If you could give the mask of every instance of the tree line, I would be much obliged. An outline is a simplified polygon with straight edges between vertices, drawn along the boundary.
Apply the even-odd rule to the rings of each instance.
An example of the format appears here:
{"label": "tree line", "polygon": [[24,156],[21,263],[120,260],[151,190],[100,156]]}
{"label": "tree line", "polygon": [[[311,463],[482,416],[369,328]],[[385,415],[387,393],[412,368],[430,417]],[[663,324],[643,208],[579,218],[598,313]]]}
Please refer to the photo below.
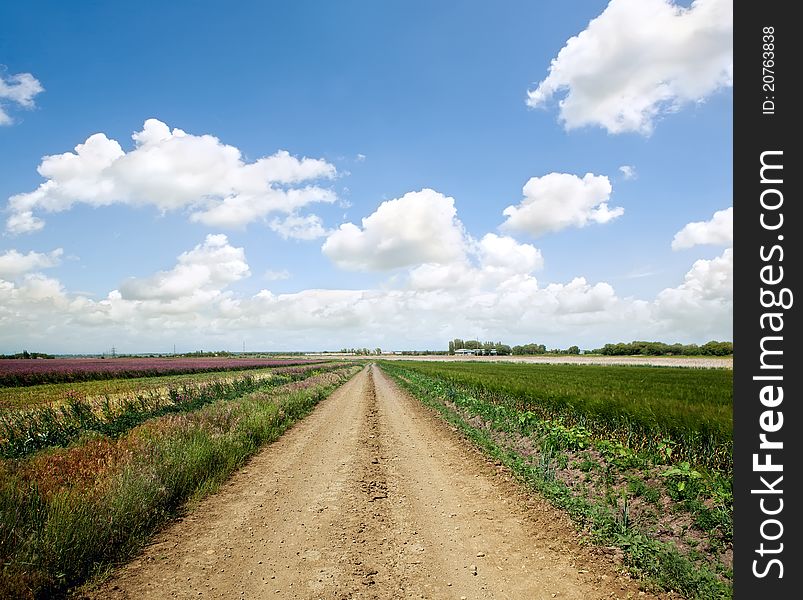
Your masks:
{"label": "tree line", "polygon": [[22,352],[14,354],[0,354],[0,359],[52,359],[55,357],[52,355],[43,353],[35,352],[30,352],[24,349]]}
{"label": "tree line", "polygon": [[364,347],[362,348],[344,348],[346,347],[340,349],[340,353],[346,354],[363,355],[381,355],[382,353],[381,348],[376,348],[372,350]]}
{"label": "tree line", "polygon": [[[662,342],[634,341],[629,343],[606,344],[601,348],[584,352],[589,353],[616,356],[630,355],[663,356],[681,355],[686,356],[728,356],[733,354],[733,342],[710,341],[702,345],[692,344],[667,344]],[[564,349],[556,348],[548,349],[545,344],[533,343],[512,346],[498,342],[481,342],[477,340],[465,340],[456,338],[448,342],[448,354],[453,355],[458,350],[473,350],[485,355],[491,354],[506,355],[581,354],[580,348],[575,344]]]}
{"label": "tree line", "polygon": [[692,344],[668,344],[660,342],[634,341],[629,343],[605,344],[602,348],[592,351],[598,354],[618,356],[623,355],[639,355],[656,356],[673,355],[696,356],[727,356],[733,354],[733,342],[710,341],[702,345]]}

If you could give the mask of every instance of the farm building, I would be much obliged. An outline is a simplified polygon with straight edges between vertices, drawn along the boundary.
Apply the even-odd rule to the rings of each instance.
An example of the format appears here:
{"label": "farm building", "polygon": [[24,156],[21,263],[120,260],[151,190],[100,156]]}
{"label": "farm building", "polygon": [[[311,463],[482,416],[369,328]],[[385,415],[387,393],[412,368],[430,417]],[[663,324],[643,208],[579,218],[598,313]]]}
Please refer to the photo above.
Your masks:
{"label": "farm building", "polygon": [[472,349],[462,348],[454,351],[454,355],[475,355],[479,356],[484,355],[497,355],[496,349],[492,349],[488,351],[486,351],[481,348],[476,349]]}

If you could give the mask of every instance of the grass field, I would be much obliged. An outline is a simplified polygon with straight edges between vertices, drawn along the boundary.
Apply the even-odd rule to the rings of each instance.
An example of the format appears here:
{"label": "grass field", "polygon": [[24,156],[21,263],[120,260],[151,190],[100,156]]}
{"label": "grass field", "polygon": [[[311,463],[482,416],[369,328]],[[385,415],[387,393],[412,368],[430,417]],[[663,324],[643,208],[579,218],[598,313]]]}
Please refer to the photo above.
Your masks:
{"label": "grass field", "polygon": [[732,370],[573,365],[384,361],[379,365],[412,394],[436,409],[476,443],[570,515],[600,544],[620,546],[628,566],[663,590],[675,590],[690,598],[728,598],[732,597],[733,499]]}
{"label": "grass field", "polygon": [[721,471],[732,471],[732,371],[724,369],[695,369],[582,365],[533,365],[498,363],[421,362],[404,363],[404,367],[470,390],[488,404],[515,410],[520,418],[543,418],[560,421],[569,426],[580,425],[594,430],[597,435],[616,439],[636,451],[655,450],[668,443],[675,445],[675,455],[696,464]]}

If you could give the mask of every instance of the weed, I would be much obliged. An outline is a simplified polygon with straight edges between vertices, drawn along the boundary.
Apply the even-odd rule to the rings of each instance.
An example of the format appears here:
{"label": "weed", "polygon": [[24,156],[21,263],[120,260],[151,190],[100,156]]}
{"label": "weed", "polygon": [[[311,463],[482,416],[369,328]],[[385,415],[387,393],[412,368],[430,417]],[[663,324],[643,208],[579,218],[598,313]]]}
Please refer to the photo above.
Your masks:
{"label": "weed", "polygon": [[660,490],[650,485],[638,477],[628,477],[628,489],[634,496],[643,498],[650,503],[657,505],[660,499]]}
{"label": "weed", "polygon": [[701,489],[700,482],[702,474],[692,468],[688,462],[683,462],[672,467],[661,473],[661,476],[667,478],[667,488],[670,494],[673,499],[691,499],[696,498]]}

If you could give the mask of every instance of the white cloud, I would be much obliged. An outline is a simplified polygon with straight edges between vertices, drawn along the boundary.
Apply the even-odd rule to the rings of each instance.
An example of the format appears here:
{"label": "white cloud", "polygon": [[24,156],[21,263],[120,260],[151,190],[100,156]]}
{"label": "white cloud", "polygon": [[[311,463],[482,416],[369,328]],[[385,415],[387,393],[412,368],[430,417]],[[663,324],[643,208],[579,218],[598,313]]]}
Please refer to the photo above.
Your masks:
{"label": "white cloud", "polygon": [[289,214],[313,202],[335,202],[335,192],[313,185],[294,187],[303,182],[335,177],[335,167],[321,159],[297,158],[284,151],[246,163],[237,148],[224,144],[211,135],[193,135],[170,127],[155,119],[148,119],[141,130],[133,134],[134,149],[126,153],[118,142],[101,133],[94,134],[72,152],[44,157],[37,171],[47,180],[32,192],[17,194],[9,199],[10,216],[5,226],[10,233],[25,233],[41,229],[45,223],[35,213],[65,211],[78,202],[96,207],[114,204],[149,205],[161,211],[188,210],[191,219],[211,226],[241,227],[274,213]]}
{"label": "white cloud", "polygon": [[592,285],[588,283],[584,277],[578,277],[566,284],[551,284],[546,288],[545,292],[556,305],[555,312],[564,315],[601,312],[614,307],[618,300],[612,286],[607,283],[602,282]]}
{"label": "white cloud", "polygon": [[723,210],[715,212],[711,220],[689,223],[674,236],[671,249],[676,250],[690,248],[697,245],[733,245],[733,206]]}
{"label": "white cloud", "polygon": [[636,179],[637,175],[635,167],[631,165],[623,165],[619,167],[619,171],[621,172],[624,179],[629,180]]}
{"label": "white cloud", "polygon": [[243,249],[231,247],[226,236],[221,234],[213,235],[209,234],[203,243],[198,245],[192,250],[181,254],[175,267],[169,271],[162,271],[148,278],[142,279],[131,278],[122,283],[120,290],[121,298],[128,300],[154,300],[169,301],[193,296],[199,293],[218,292],[229,284],[248,276],[250,273]]}
{"label": "white cloud", "polygon": [[[683,331],[695,331],[699,337],[710,332],[709,339],[727,339],[732,336],[733,306],[733,248],[727,248],[721,256],[710,260],[697,260],[686,274],[682,284],[674,288],[668,288],[659,293],[655,301],[656,319],[665,325],[668,331],[677,328]],[[720,334],[724,331],[731,332],[729,337]]]}
{"label": "white cloud", "polygon": [[477,270],[473,268],[466,262],[456,262],[449,264],[426,263],[410,269],[408,276],[407,284],[411,289],[420,291],[468,289],[472,287],[478,274]]}
{"label": "white cloud", "polygon": [[[392,244],[416,244],[431,248],[403,270],[371,289],[306,289],[278,295],[266,288],[251,296],[235,292],[229,286],[250,274],[243,248],[233,247],[225,235],[209,235],[202,243],[181,254],[172,267],[144,278],[127,280],[99,301],[66,290],[58,280],[23,270],[15,281],[0,280],[0,345],[10,349],[24,345],[50,351],[96,351],[114,345],[127,351],[154,351],[171,349],[174,342],[190,349],[240,348],[243,339],[259,339],[249,345],[263,349],[336,349],[346,344],[393,349],[444,347],[454,337],[474,337],[513,344],[536,341],[555,348],[576,344],[590,349],[615,340],[650,339],[699,343],[712,339],[732,339],[733,258],[731,248],[715,259],[696,261],[677,287],[667,288],[651,300],[619,297],[611,284],[578,276],[564,282],[541,282],[533,275],[544,265],[541,253],[536,247],[490,232],[477,241],[466,234],[454,211],[453,200],[427,189],[381,205],[357,230],[357,252],[347,254],[349,260],[371,266],[392,264],[393,255],[382,256],[382,236],[393,219],[412,213],[414,218],[435,219],[440,225],[424,237],[411,234]],[[451,236],[450,254],[431,251],[438,233]],[[271,281],[287,278],[287,271],[267,271],[263,276]],[[37,255],[27,261],[31,269],[44,267],[48,261]],[[374,263],[364,257],[379,255]]]}
{"label": "white cloud", "polygon": [[9,350],[13,348],[24,349],[18,345],[37,338],[51,346],[63,341],[53,337],[54,333],[70,326],[69,300],[65,291],[59,281],[45,276],[39,273],[28,273],[18,282],[7,281],[0,278],[0,340]]}
{"label": "white cloud", "polygon": [[25,273],[32,271],[36,271],[40,269],[53,267],[60,264],[63,251],[60,247],[46,254],[30,251],[26,254],[23,254],[14,249],[9,250],[0,255],[0,278],[7,279],[13,279]]}
{"label": "white cloud", "polygon": [[5,77],[0,72],[0,126],[13,124],[13,120],[6,110],[7,105],[12,104],[25,109],[30,109],[35,106],[34,97],[45,90],[40,82],[30,73],[21,73]]}
{"label": "white cloud", "polygon": [[481,267],[487,271],[509,274],[528,274],[543,267],[543,259],[540,250],[529,244],[522,244],[517,242],[512,238],[489,233],[481,239],[478,249]]}
{"label": "white cloud", "polygon": [[423,189],[417,192],[410,192],[399,198],[383,202],[374,213],[362,220],[362,228],[347,222],[329,235],[322,247],[323,253],[340,267],[352,270],[385,270],[426,263],[446,264],[461,259],[464,253],[464,233],[462,225],[457,218],[453,199],[431,189]]}
{"label": "white cloud", "polygon": [[540,250],[529,244],[521,244],[509,237],[488,233],[478,243],[467,236],[464,240],[465,255],[451,263],[426,263],[410,269],[408,284],[412,290],[468,290],[480,288],[491,288],[506,281],[517,278],[527,279],[532,272],[542,268],[543,260]]}
{"label": "white cloud", "polygon": [[665,113],[677,110],[684,104],[701,101],[722,87],[733,86],[733,3],[729,0],[695,0],[687,9],[667,0],[611,0],[607,8],[580,33],[570,39],[551,62],[548,75],[534,90],[528,91],[527,104],[532,107],[544,106],[554,95],[565,93],[559,103],[561,119],[568,130],[592,124],[602,126],[611,133],[634,132],[650,134],[655,120]]}
{"label": "white cloud", "polygon": [[296,214],[292,214],[282,219],[274,218],[270,223],[270,228],[276,232],[284,239],[292,238],[295,239],[308,240],[320,238],[325,236],[329,233],[324,227],[321,218],[316,215],[311,215],[301,216]]}
{"label": "white cloud", "polygon": [[29,274],[18,284],[0,281],[0,345],[16,348],[22,339],[28,346],[63,351],[99,350],[112,345],[132,351],[151,351],[189,344],[192,348],[239,348],[244,337],[255,336],[263,349],[335,349],[344,345],[378,346],[392,349],[443,347],[452,337],[474,337],[504,341],[511,344],[535,341],[559,348],[575,343],[588,349],[613,340],[652,339],[699,342],[732,338],[731,256],[727,253],[718,259],[695,263],[681,286],[665,290],[653,301],[620,298],[610,284],[577,277],[565,283],[540,284],[532,275],[510,272],[504,276],[459,263],[451,265],[432,265],[431,275],[444,270],[450,276],[414,281],[425,266],[417,267],[400,286],[357,290],[331,289],[308,289],[280,295],[266,289],[247,297],[220,290],[224,282],[191,292],[166,293],[163,273],[153,278],[161,293],[145,299],[127,298],[115,290],[98,302],[66,292],[58,281],[36,274]]}
{"label": "white cloud", "polygon": [[582,179],[575,175],[563,173],[550,173],[541,177],[533,177],[525,185],[523,189],[524,198],[520,204],[508,207],[502,212],[507,218],[501,227],[506,230],[521,231],[536,236],[549,232],[559,231],[568,227],[583,227],[590,223],[605,223],[622,215],[625,210],[621,207],[608,208],[608,202],[612,189],[608,177],[587,173]]}

